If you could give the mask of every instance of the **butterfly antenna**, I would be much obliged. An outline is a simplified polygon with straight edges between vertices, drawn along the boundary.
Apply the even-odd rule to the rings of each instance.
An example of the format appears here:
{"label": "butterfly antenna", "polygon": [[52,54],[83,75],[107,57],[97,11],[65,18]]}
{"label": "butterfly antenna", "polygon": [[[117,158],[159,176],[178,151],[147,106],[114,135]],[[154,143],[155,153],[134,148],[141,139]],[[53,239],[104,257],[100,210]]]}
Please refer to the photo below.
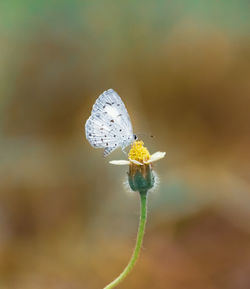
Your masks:
{"label": "butterfly antenna", "polygon": [[143,136],[153,138],[156,136],[150,134],[149,136],[149,134],[141,133],[137,133],[136,136],[138,137],[139,136]]}

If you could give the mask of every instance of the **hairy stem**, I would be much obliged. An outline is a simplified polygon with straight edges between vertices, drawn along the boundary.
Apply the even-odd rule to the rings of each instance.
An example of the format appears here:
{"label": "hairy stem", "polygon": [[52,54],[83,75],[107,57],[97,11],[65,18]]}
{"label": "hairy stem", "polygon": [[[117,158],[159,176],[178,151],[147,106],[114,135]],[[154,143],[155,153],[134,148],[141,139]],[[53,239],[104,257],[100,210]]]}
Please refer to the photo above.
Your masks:
{"label": "hairy stem", "polygon": [[142,244],[144,234],[147,215],[147,191],[143,191],[141,192],[140,193],[141,205],[141,209],[139,226],[137,235],[137,239],[134,251],[129,262],[121,274],[104,288],[105,289],[110,289],[116,287],[119,283],[125,279],[134,266],[139,256],[140,251]]}

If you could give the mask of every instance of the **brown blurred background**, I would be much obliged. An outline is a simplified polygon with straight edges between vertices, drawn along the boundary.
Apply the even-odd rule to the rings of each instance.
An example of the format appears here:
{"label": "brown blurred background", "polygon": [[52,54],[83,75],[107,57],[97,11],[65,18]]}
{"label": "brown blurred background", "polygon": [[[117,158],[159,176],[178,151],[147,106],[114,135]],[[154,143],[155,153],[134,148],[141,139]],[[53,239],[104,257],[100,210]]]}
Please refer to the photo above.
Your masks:
{"label": "brown blurred background", "polygon": [[166,151],[168,156],[155,166],[160,179],[159,187],[149,195],[149,215],[143,251],[135,269],[119,288],[152,289],[245,289],[250,288],[250,135],[249,131],[250,113],[250,74],[249,1],[102,1],[34,1],[2,0],[0,4],[0,289],[97,289],[103,287],[121,272],[129,259],[135,242],[139,212],[139,199],[136,194],[127,192],[123,184],[126,179],[126,168],[110,166],[107,160],[125,158],[120,150],[104,160],[101,150],[94,150],[85,139],[84,124],[98,95],[103,91],[111,87],[119,93],[127,106],[136,133],[142,133],[144,142],[151,152]]}

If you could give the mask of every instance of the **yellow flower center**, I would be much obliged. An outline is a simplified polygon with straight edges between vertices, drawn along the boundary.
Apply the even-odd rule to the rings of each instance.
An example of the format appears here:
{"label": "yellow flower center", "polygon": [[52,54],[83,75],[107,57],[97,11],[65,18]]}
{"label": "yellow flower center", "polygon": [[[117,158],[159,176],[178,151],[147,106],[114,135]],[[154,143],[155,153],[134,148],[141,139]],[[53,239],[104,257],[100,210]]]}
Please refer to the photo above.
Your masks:
{"label": "yellow flower center", "polygon": [[144,144],[143,141],[135,141],[132,145],[131,149],[130,149],[128,157],[129,157],[129,159],[138,161],[142,163],[145,161],[148,161],[150,159],[150,155],[149,152],[145,146],[144,148]]}

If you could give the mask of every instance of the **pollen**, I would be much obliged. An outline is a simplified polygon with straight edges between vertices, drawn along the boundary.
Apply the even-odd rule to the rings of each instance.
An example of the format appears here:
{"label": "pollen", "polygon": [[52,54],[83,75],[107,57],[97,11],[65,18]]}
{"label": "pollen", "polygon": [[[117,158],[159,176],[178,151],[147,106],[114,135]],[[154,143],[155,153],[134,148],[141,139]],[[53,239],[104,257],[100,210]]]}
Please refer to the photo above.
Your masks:
{"label": "pollen", "polygon": [[131,149],[130,149],[128,157],[129,157],[129,159],[138,161],[142,163],[149,160],[150,159],[150,155],[149,152],[145,146],[144,148],[144,144],[143,141],[135,141],[132,145]]}

